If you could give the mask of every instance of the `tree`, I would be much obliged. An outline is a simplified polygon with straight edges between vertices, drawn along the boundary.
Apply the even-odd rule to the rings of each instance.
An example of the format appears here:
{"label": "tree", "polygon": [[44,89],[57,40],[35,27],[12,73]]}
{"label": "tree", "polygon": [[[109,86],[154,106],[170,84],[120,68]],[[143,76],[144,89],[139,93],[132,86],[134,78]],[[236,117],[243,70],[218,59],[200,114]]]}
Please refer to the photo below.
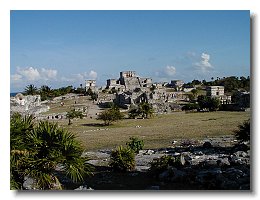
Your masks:
{"label": "tree", "polygon": [[153,84],[150,88],[150,91],[153,92],[154,92],[154,91],[156,88],[157,87]]}
{"label": "tree", "polygon": [[37,87],[32,84],[31,84],[27,86],[26,87],[24,93],[27,95],[36,95],[37,93]]}
{"label": "tree", "polygon": [[236,139],[241,143],[244,142],[250,141],[250,119],[247,120],[242,123],[244,124],[240,124],[238,127],[239,129],[234,131]]}
{"label": "tree", "polygon": [[218,110],[221,104],[220,100],[218,98],[214,97],[210,97],[203,95],[199,95],[197,100],[199,105],[199,107],[201,110],[206,109],[211,111],[215,111]]}
{"label": "tree", "polygon": [[69,125],[73,124],[72,123],[72,121],[71,123],[72,119],[77,118],[81,118],[82,120],[83,116],[83,115],[81,111],[78,111],[72,110],[68,112],[67,112],[66,116],[69,120],[68,126]]}
{"label": "tree", "polygon": [[22,185],[25,177],[33,178],[33,185],[35,189],[62,189],[62,186],[56,172],[57,166],[62,166],[63,175],[68,177],[74,182],[81,182],[84,180],[85,176],[91,174],[92,166],[86,163],[86,158],[81,156],[83,151],[82,147],[73,134],[61,128],[59,128],[57,124],[46,121],[42,122],[39,122],[37,126],[34,125],[32,117],[22,117],[18,115],[13,115],[11,118],[11,124],[10,128],[11,134],[11,154],[10,158],[11,164],[11,189],[22,189]]}
{"label": "tree", "polygon": [[89,87],[86,92],[86,95],[91,96],[93,93],[92,89]]}
{"label": "tree", "polygon": [[198,89],[192,89],[191,92],[193,94],[194,98],[196,98],[198,94]]}
{"label": "tree", "polygon": [[219,99],[220,98],[213,97],[212,98],[208,98],[208,103],[210,112],[211,111],[217,111],[219,108],[221,104],[221,103]]}
{"label": "tree", "polygon": [[52,96],[52,91],[50,87],[46,85],[42,85],[40,89],[41,100],[46,100],[47,98]]}
{"label": "tree", "polygon": [[94,104],[94,101],[97,101],[98,97],[98,94],[94,92],[91,94],[91,98]]}
{"label": "tree", "polygon": [[138,111],[141,115],[143,118],[147,118],[152,116],[154,111],[153,112],[153,108],[152,105],[146,102],[141,102],[143,103],[140,103],[138,107]]}
{"label": "tree", "polygon": [[107,110],[105,110],[99,114],[97,119],[99,120],[103,120],[105,125],[108,126],[113,122],[116,121],[123,119],[124,115],[122,114],[118,108],[112,107],[114,108],[111,108]]}

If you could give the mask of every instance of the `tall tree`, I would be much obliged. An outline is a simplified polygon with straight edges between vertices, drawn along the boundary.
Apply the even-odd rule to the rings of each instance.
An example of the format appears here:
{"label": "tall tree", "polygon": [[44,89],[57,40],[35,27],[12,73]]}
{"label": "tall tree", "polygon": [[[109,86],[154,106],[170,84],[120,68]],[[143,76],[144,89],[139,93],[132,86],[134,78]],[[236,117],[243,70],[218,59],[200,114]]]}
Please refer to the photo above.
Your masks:
{"label": "tall tree", "polygon": [[31,84],[27,86],[26,87],[24,93],[27,95],[36,95],[37,93],[37,87],[32,84]]}

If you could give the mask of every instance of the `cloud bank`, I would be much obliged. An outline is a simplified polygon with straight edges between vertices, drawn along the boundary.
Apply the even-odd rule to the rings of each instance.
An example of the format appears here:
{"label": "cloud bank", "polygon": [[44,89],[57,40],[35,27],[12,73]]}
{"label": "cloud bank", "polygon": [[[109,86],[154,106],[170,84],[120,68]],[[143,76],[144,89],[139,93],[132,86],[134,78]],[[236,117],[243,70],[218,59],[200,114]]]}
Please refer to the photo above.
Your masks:
{"label": "cloud bank", "polygon": [[161,69],[159,69],[159,70],[155,72],[155,76],[156,76],[158,81],[162,81],[163,82],[168,81],[175,76],[176,72],[176,68],[173,66],[169,66],[169,65]]}
{"label": "cloud bank", "polygon": [[204,73],[205,73],[211,70],[212,68],[213,70],[213,67],[209,61],[210,59],[210,55],[206,53],[202,53],[201,56],[201,60],[198,62],[194,63],[194,64],[198,70],[199,70]]}
{"label": "cloud bank", "polygon": [[11,76],[11,81],[15,82],[26,81],[32,81],[32,82],[37,81],[46,80],[44,81],[52,80],[56,79],[57,75],[57,70],[52,69],[48,69],[42,68],[38,69],[33,67],[24,67],[26,68],[17,67],[16,69],[16,73],[12,75]]}
{"label": "cloud bank", "polygon": [[33,67],[29,66],[31,67],[17,67],[15,73],[11,75],[11,88],[18,88],[14,90],[20,90],[24,88],[29,84],[33,84],[39,87],[42,85],[50,85],[55,88],[60,87],[66,85],[72,85],[76,86],[80,84],[84,84],[86,80],[90,79],[92,80],[96,80],[98,75],[96,71],[92,70],[88,71],[90,72],[85,72],[76,74],[72,74],[68,76],[64,76],[60,75],[58,77],[58,72],[56,69],[46,68],[41,68]]}

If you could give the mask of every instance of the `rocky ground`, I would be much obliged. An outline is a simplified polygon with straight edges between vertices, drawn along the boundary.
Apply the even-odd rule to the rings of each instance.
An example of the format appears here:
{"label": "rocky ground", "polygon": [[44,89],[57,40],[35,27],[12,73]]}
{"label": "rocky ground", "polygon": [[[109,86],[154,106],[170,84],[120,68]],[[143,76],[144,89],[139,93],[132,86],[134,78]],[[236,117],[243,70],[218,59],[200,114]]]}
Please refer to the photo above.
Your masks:
{"label": "rocky ground", "polygon": [[[111,150],[101,150],[94,152],[85,152],[84,154],[91,158],[90,163],[96,166],[96,170],[93,176],[86,181],[86,185],[77,187],[77,190],[85,190],[91,188],[95,190],[250,190],[250,152],[248,144],[243,144],[237,145],[233,138],[228,136],[219,138],[210,138],[200,141],[173,141],[173,148],[161,149],[157,149],[141,150],[136,156],[136,166],[134,171],[126,173],[116,173],[108,166]],[[181,158],[181,166],[176,167],[170,166],[165,170],[159,173],[155,173],[150,170],[150,163],[155,159],[157,159],[165,155]]]}

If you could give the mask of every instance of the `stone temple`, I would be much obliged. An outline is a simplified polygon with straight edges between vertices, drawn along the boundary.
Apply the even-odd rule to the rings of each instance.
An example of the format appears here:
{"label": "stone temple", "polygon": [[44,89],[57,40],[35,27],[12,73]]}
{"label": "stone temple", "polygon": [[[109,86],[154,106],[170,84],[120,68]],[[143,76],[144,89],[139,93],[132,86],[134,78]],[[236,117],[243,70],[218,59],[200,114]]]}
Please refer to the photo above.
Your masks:
{"label": "stone temple", "polygon": [[137,76],[135,71],[123,71],[119,73],[121,74],[120,75],[119,79],[108,79],[107,82],[107,88],[111,89],[114,88],[119,91],[132,91],[138,88],[140,89],[143,88],[150,88],[152,85],[152,79],[150,78],[142,78],[138,76]]}
{"label": "stone temple", "polygon": [[151,103],[156,112],[168,112],[171,108],[173,101],[180,97],[179,93],[175,92],[171,92],[167,91],[165,87],[157,87],[157,84],[153,84],[152,79],[148,78],[139,77],[135,71],[121,71],[119,79],[107,79],[107,89],[112,89],[116,90],[114,102],[121,107],[128,108],[132,106],[138,105],[139,103],[146,102]]}

